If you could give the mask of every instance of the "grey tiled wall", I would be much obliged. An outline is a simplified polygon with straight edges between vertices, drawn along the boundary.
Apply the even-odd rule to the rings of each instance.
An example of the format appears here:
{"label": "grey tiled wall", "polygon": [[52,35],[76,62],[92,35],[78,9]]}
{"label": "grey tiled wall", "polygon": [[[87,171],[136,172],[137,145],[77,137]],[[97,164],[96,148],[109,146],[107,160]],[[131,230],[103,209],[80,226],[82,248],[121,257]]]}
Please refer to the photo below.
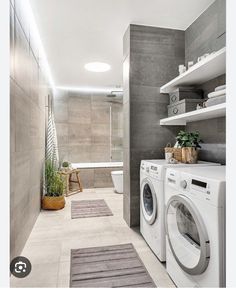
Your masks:
{"label": "grey tiled wall", "polygon": [[10,195],[10,253],[11,259],[20,254],[40,211],[40,205],[42,186],[42,173],[45,150],[45,102],[46,98],[50,93],[45,76],[40,67],[39,60],[39,53],[35,45],[31,30],[26,18],[24,17],[23,0],[11,1],[10,8],[10,111]]}
{"label": "grey tiled wall", "polygon": [[[192,60],[196,63],[197,58],[205,53],[209,53],[220,49],[226,45],[225,37],[226,33],[226,0],[216,0],[185,32],[185,63]],[[200,159],[209,161],[218,162],[222,164],[226,164],[226,136],[225,117],[214,119],[204,121],[195,122],[187,124],[187,130],[199,130],[204,141],[202,145],[202,149],[200,152]],[[214,91],[215,87],[225,83],[225,74],[215,79],[205,83],[199,87],[203,89],[206,98],[209,92]]]}
{"label": "grey tiled wall", "polygon": [[130,25],[124,37],[124,79],[123,83],[124,91],[124,192],[124,218],[130,226],[134,226],[139,225],[139,202],[140,197],[139,184],[139,168],[141,159],[159,159],[164,158],[164,147],[169,142],[173,143],[179,127],[164,127],[159,125],[159,120],[167,116],[167,112],[168,96],[160,94],[160,87],[178,74],[178,65],[184,63],[184,31],[159,28],[135,25]]}
{"label": "grey tiled wall", "polygon": [[[54,106],[60,160],[63,161],[67,160],[73,163],[88,162],[100,162],[119,161],[123,161],[123,108],[122,97],[118,96],[114,98],[108,97],[104,94],[91,94],[75,92],[71,92],[59,90],[55,93]],[[82,170],[81,174],[84,187],[87,188],[97,187],[98,183],[96,183],[97,174],[97,170]],[[101,181],[102,187],[108,187],[112,184],[110,176],[108,181],[107,176],[104,171],[104,177]],[[111,108],[111,143],[110,140],[110,106]]]}

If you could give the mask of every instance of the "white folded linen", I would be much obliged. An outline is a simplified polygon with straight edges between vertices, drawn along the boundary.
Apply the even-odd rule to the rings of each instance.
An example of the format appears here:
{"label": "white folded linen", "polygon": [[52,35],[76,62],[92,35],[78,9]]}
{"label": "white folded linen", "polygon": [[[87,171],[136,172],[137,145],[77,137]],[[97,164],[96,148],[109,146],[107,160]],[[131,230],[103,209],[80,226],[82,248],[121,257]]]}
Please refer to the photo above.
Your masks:
{"label": "white folded linen", "polygon": [[226,89],[222,89],[224,90],[215,91],[217,92],[212,92],[208,94],[208,98],[213,98],[219,96],[225,95],[226,93]]}
{"label": "white folded linen", "polygon": [[226,95],[221,95],[223,96],[208,99],[205,103],[206,108],[207,107],[223,103],[227,102],[226,101]]}
{"label": "white folded linen", "polygon": [[220,86],[219,86],[215,88],[215,91],[219,91],[225,89],[226,89],[226,85],[225,84]]}

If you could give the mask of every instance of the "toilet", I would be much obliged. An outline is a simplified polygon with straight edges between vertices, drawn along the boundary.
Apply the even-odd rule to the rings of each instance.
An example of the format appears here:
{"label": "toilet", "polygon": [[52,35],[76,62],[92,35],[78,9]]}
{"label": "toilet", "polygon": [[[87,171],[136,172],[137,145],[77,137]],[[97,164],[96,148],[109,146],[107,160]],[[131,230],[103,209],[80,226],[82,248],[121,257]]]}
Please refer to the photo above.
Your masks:
{"label": "toilet", "polygon": [[123,193],[123,170],[118,170],[120,171],[112,171],[111,174],[112,179],[114,186],[116,192],[119,193]]}

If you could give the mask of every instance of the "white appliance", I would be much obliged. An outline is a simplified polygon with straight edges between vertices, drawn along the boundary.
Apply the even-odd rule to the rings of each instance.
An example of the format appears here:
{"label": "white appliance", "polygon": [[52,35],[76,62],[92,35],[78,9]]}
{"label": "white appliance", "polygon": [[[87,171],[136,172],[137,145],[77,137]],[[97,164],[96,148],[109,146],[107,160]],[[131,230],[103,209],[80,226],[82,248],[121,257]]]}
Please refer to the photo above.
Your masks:
{"label": "white appliance", "polygon": [[[181,168],[186,167],[186,164],[178,163],[180,164],[167,164],[165,160],[142,160],[140,167],[140,231],[149,246],[160,261],[166,261],[166,245],[164,221],[164,181],[167,167],[177,168]],[[199,161],[198,164],[188,164],[187,167],[198,167],[216,165],[220,165],[218,164],[209,162]]]}
{"label": "white appliance", "polygon": [[225,166],[217,166],[213,167],[173,169],[168,169],[166,175],[165,203],[166,203],[165,221],[166,233],[166,268],[169,275],[178,287],[225,287],[225,191],[226,187],[225,176]]}

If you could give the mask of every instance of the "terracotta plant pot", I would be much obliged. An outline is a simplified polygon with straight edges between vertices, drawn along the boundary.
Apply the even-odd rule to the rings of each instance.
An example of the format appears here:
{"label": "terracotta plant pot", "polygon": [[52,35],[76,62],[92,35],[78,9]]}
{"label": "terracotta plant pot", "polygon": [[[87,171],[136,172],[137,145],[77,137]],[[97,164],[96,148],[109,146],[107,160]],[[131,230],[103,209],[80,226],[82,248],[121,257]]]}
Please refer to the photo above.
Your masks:
{"label": "terracotta plant pot", "polygon": [[59,210],[63,208],[64,208],[65,204],[65,197],[63,196],[43,196],[42,201],[42,208],[45,210]]}
{"label": "terracotta plant pot", "polygon": [[183,163],[192,164],[196,164],[198,160],[198,154],[199,150],[194,147],[183,147],[182,150],[182,161]]}

